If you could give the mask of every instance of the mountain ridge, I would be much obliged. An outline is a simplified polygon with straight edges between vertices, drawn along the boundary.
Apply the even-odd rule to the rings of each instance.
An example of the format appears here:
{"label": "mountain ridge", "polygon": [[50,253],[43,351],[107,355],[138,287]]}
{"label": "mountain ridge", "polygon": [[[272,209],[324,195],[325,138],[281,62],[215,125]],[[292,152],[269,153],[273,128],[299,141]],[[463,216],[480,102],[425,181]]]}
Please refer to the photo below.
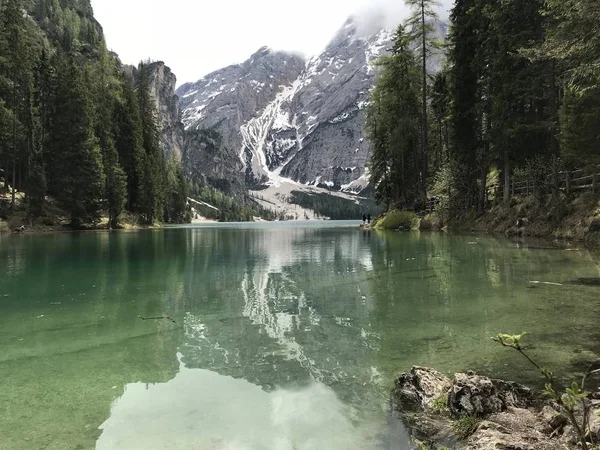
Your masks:
{"label": "mountain ridge", "polygon": [[[374,61],[388,51],[393,34],[393,30],[381,29],[372,35],[363,37],[355,20],[349,17],[321,54],[304,60],[290,52],[275,51],[267,47],[262,47],[243,63],[229,66],[211,73],[194,83],[185,83],[177,89],[186,128],[214,128],[224,136],[224,143],[238,151],[245,168],[245,182],[252,189],[278,183],[282,179],[289,179],[304,185],[321,186],[338,190],[360,191],[367,185],[366,170],[370,148],[363,130],[367,100],[375,81]],[[262,101],[254,107],[247,108],[244,115],[235,114],[235,119],[226,111],[238,101],[252,105],[252,98],[247,103],[242,89],[238,91],[236,84],[245,78],[250,78]],[[268,54],[279,62],[275,67],[267,66],[259,61]],[[237,90],[241,96],[234,101],[229,94]],[[270,81],[277,77],[276,84]],[[279,73],[273,69],[284,69]]]}

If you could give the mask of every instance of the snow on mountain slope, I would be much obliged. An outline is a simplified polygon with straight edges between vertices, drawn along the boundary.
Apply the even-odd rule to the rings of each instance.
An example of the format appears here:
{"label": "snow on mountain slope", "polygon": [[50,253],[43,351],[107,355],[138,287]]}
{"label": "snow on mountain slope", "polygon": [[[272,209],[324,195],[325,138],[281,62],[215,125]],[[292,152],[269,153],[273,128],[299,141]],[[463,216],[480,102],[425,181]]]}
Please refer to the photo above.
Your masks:
{"label": "snow on mountain slope", "polygon": [[368,185],[367,165],[370,147],[364,132],[365,110],[377,73],[372,63],[390,49],[394,31],[376,27],[370,34],[358,29],[356,22],[350,17],[322,53],[306,61],[297,56],[262,48],[244,63],[225,68],[211,74],[196,82],[181,86],[178,90],[186,128],[216,128],[222,135],[227,146],[237,151],[245,168],[245,181],[251,188],[278,184],[287,179],[301,185],[320,186],[357,193]]}

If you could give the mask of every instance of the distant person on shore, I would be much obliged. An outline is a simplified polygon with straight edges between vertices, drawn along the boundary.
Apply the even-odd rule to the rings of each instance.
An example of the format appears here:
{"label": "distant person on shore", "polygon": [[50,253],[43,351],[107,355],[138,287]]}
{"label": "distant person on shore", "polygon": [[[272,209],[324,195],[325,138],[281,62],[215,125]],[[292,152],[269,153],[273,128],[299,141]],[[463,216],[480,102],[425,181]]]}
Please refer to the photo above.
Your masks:
{"label": "distant person on shore", "polygon": [[371,222],[371,214],[368,214],[367,217],[367,223],[370,224]]}
{"label": "distant person on shore", "polygon": [[366,223],[367,219],[367,217],[364,213],[362,219],[363,224]]}
{"label": "distant person on shore", "polygon": [[417,215],[419,212],[419,203],[418,199],[415,199],[414,204],[414,211]]}

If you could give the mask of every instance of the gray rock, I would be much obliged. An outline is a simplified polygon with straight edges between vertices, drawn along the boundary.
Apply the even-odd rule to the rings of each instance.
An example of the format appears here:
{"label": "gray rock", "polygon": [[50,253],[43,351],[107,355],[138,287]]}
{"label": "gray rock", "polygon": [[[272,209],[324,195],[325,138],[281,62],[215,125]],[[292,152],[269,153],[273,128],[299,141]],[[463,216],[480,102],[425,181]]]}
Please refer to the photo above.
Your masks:
{"label": "gray rock", "polygon": [[[263,47],[242,64],[233,65],[214,72],[193,83],[184,84],[177,91],[183,113],[182,120],[187,130],[206,129],[216,129],[223,137],[223,144],[237,154],[230,163],[236,166],[240,161],[248,167],[247,173],[250,181],[259,181],[265,173],[262,169],[261,161],[249,154],[246,148],[242,151],[244,137],[241,132],[241,128],[269,106],[281,91],[295,80],[304,68],[304,61],[301,57],[283,52],[276,52]],[[252,138],[260,139],[266,130],[261,124],[255,128],[258,135]]]}
{"label": "gray rock", "polygon": [[563,415],[550,406],[546,405],[539,414],[539,418],[543,424],[547,425],[547,430],[551,433],[558,429],[562,428],[568,423],[568,419]]}
{"label": "gray rock", "polygon": [[184,130],[179,107],[179,100],[175,93],[175,89],[177,80],[170,68],[166,66],[164,62],[159,61],[148,65],[146,69],[148,71],[150,86],[150,92],[156,104],[157,118],[157,122],[160,133],[160,142],[162,150],[167,157],[174,153],[176,158],[180,160],[183,152],[184,140]]}
{"label": "gray rock", "polygon": [[470,450],[567,450],[571,448],[556,440],[551,439],[539,430],[539,425],[533,414],[526,410],[511,409],[507,412],[497,414],[479,424],[475,433],[467,439],[466,448]]}
{"label": "gray rock", "polygon": [[429,368],[415,366],[411,370],[411,372],[402,374],[396,381],[393,396],[397,404],[397,408],[402,412],[411,411],[422,411],[431,407],[434,401],[441,396],[447,394],[452,384],[450,379],[441,373]]}
{"label": "gray rock", "polygon": [[221,136],[213,130],[195,130],[186,132],[184,150],[182,157],[182,163],[184,174],[188,179],[203,185],[209,185],[220,190],[226,194],[239,199],[244,197],[246,193],[243,172],[243,166],[240,160],[236,158],[236,153],[223,144]]}
{"label": "gray rock", "polygon": [[483,417],[504,411],[509,407],[528,407],[531,403],[533,396],[531,390],[518,384],[499,380],[494,380],[470,372],[456,374],[448,396],[448,403],[451,414],[456,417],[468,415]]}

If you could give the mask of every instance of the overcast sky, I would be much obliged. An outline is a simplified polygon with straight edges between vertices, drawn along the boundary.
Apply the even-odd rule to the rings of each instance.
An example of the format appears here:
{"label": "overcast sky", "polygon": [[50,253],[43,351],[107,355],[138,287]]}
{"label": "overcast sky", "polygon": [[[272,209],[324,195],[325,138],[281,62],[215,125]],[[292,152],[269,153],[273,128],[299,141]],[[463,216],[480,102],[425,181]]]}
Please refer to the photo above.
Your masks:
{"label": "overcast sky", "polygon": [[[265,45],[277,49],[299,52],[307,56],[311,56],[321,51],[349,15],[368,16],[374,8],[379,9],[385,8],[388,19],[392,22],[400,21],[407,13],[402,0],[161,0],[92,0],[95,16],[103,26],[109,48],[118,53],[124,63],[135,64],[143,59],[163,60],[177,75],[179,84],[190,81],[195,81],[210,72],[231,64],[244,61],[255,51]],[[442,0],[441,15],[446,17],[452,0]]]}

